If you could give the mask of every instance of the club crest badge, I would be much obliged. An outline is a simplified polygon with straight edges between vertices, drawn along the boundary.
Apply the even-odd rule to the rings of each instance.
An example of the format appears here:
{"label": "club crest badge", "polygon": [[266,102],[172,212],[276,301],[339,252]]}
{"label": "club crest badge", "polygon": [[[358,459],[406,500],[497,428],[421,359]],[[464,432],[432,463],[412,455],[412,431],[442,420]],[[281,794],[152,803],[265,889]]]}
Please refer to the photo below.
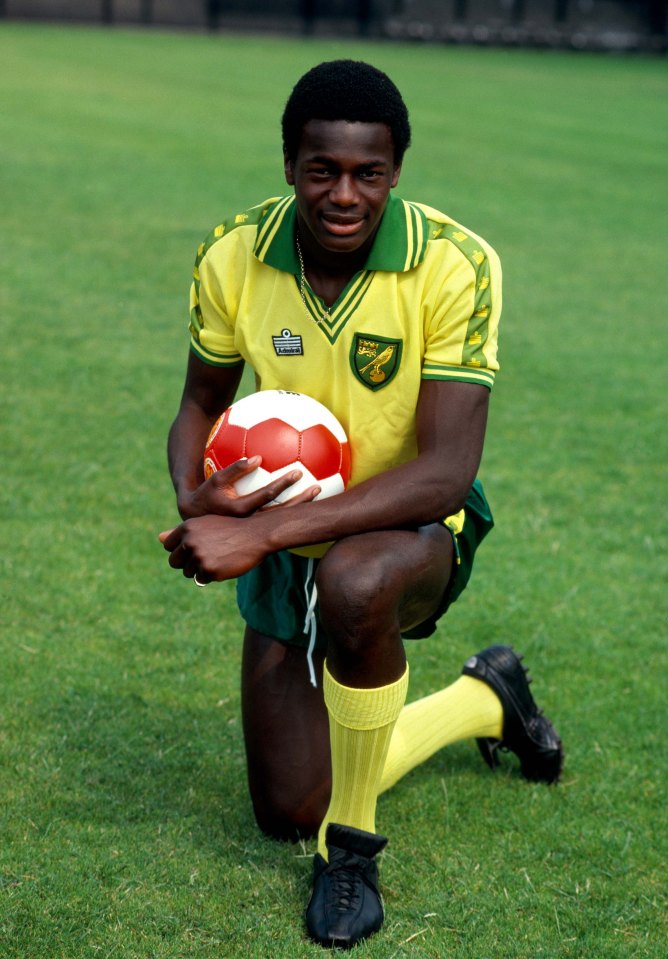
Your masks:
{"label": "club crest badge", "polygon": [[399,368],[402,350],[402,340],[376,336],[365,333],[356,333],[351,347],[350,360],[352,369],[356,377],[368,388],[375,391],[389,384],[396,374]]}

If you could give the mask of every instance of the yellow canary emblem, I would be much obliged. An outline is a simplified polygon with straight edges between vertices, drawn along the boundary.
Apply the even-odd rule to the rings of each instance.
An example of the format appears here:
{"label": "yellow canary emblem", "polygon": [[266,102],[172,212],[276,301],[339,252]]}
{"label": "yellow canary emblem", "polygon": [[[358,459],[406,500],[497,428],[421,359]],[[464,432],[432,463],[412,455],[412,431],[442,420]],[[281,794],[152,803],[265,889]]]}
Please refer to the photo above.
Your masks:
{"label": "yellow canary emblem", "polygon": [[395,346],[388,346],[380,354],[376,356],[367,364],[358,371],[362,375],[369,371],[369,377],[373,383],[382,383],[386,378],[386,374],[382,368],[391,360],[396,348]]}
{"label": "yellow canary emblem", "polygon": [[387,385],[395,376],[399,368],[403,344],[401,339],[391,339],[387,337],[376,337],[363,333],[357,333],[354,338],[351,347],[350,358],[352,370],[359,381],[364,385],[374,391]]}

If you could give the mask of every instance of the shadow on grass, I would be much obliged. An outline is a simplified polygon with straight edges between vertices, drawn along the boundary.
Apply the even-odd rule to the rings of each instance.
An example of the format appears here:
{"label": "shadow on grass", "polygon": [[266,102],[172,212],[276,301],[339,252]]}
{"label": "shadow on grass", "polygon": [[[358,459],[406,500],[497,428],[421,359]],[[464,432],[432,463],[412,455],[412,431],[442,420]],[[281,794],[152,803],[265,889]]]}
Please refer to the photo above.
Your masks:
{"label": "shadow on grass", "polygon": [[[58,818],[117,826],[140,823],[186,823],[194,842],[210,847],[248,843],[262,836],[255,823],[248,793],[241,725],[234,704],[222,709],[166,705],[147,701],[135,693],[125,694],[82,687],[70,690],[50,711],[42,729],[53,741],[45,747],[59,771],[49,806]],[[480,778],[488,787],[497,780],[522,779],[512,757],[507,757],[497,774],[490,773],[472,741],[454,745],[442,751],[399,781],[386,795],[395,797],[399,804],[418,787],[433,790],[441,780]]]}
{"label": "shadow on grass", "polygon": [[245,760],[239,722],[221,710],[192,708],[180,703],[177,707],[147,701],[140,696],[78,687],[69,691],[51,710],[44,728],[55,740],[48,748],[52,761],[59,766],[57,789],[51,800],[52,810],[60,817],[81,822],[88,820],[115,826],[146,822],[162,823],[187,822],[190,834],[196,842],[216,846],[225,841],[242,842],[255,827],[247,794]]}

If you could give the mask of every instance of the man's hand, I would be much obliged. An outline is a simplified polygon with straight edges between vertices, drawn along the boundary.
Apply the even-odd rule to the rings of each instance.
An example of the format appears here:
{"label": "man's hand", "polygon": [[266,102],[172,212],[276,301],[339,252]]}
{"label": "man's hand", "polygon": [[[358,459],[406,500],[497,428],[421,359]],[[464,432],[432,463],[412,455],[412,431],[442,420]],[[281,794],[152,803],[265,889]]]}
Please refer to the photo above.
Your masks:
{"label": "man's hand", "polygon": [[161,533],[159,537],[166,551],[170,552],[169,563],[173,568],[182,569],[185,577],[192,578],[197,574],[197,580],[202,584],[215,580],[224,580],[236,578],[258,565],[271,552],[261,526],[267,519],[266,514],[259,514],[241,518],[228,516],[210,515],[190,519],[171,530]]}
{"label": "man's hand", "polygon": [[[170,554],[169,563],[173,568],[182,569],[185,577],[195,578],[202,584],[212,581],[236,578],[259,564],[272,550],[268,543],[267,534],[276,522],[276,514],[298,504],[310,502],[318,495],[321,487],[314,485],[280,504],[268,506],[278,495],[299,480],[303,474],[298,470],[292,471],[250,494],[239,496],[233,485],[242,476],[249,474],[261,464],[261,457],[257,456],[247,460],[243,460],[215,473],[193,492],[187,520],[178,526],[159,535],[159,539]],[[194,510],[209,509],[204,515]]]}
{"label": "man's hand", "polygon": [[[235,483],[241,478],[250,474],[261,465],[262,459],[259,455],[247,459],[239,460],[228,467],[216,472],[197,488],[182,494],[179,498],[179,511],[184,519],[188,519],[212,514],[231,517],[245,517],[264,507],[301,478],[302,474],[300,470],[293,470],[252,493],[240,496],[235,488]],[[319,487],[312,487],[281,505],[293,505],[299,502],[309,502],[319,491]]]}

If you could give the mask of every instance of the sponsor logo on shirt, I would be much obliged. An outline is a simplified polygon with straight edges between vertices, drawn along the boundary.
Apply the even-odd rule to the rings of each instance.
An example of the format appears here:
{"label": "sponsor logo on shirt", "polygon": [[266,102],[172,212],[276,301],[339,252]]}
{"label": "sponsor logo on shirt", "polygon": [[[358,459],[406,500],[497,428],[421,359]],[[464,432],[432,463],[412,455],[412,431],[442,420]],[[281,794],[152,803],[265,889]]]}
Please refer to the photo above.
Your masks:
{"label": "sponsor logo on shirt", "polygon": [[292,333],[290,329],[286,328],[281,330],[280,335],[276,335],[272,336],[273,345],[277,356],[291,356],[304,354],[302,339],[300,335]]}

